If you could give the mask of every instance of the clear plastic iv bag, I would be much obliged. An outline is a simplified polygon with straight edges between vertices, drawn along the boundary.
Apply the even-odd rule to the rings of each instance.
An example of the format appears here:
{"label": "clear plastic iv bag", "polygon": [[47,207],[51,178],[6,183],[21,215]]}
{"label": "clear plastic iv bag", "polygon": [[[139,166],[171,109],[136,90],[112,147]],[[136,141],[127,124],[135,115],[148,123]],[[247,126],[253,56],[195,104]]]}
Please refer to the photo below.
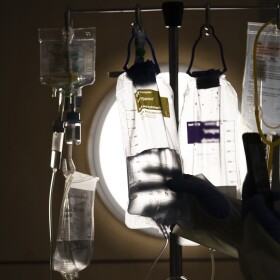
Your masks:
{"label": "clear plastic iv bag", "polygon": [[219,77],[219,86],[212,87],[205,89],[198,88],[196,79],[186,75],[187,85],[183,97],[183,106],[180,114],[179,131],[179,140],[182,159],[183,159],[184,173],[193,175],[202,174],[214,185],[219,187],[233,196],[240,195],[242,184],[240,169],[244,166],[246,168],[241,140],[241,134],[240,119],[238,109],[238,103],[237,94],[232,86],[226,79],[224,75]]}
{"label": "clear plastic iv bag", "polygon": [[149,218],[153,220],[160,220],[163,224],[168,225],[175,223],[179,219],[188,219],[188,213],[182,200],[172,191],[166,185],[166,181],[171,178],[182,174],[181,160],[177,136],[177,131],[173,101],[173,93],[168,83],[160,73],[156,77],[156,82],[141,86],[135,86],[132,81],[128,78],[126,72],[118,78],[117,89],[117,99],[119,108],[123,139],[124,146],[127,165],[128,187],[129,201],[127,211],[130,215],[146,217],[146,220],[135,219],[139,224],[133,224],[131,217],[125,221],[127,226],[133,228],[145,228],[145,223],[149,224]]}
{"label": "clear plastic iv bag", "polygon": [[55,89],[69,87],[69,85],[75,88],[79,88],[93,83],[95,79],[95,58],[96,46],[95,28],[81,28],[75,29],[71,28],[67,31],[60,29],[39,29],[40,55],[40,79],[42,84],[48,85]]}
{"label": "clear plastic iv bag", "polygon": [[60,272],[64,279],[73,279],[78,278],[78,273],[89,265],[91,258],[93,248],[94,234],[94,203],[96,184],[99,179],[79,172],[75,172],[66,177],[66,181],[65,190],[61,207],[58,232],[56,246],[53,257],[53,270]]}
{"label": "clear plastic iv bag", "polygon": [[[242,106],[242,116],[248,128],[254,132],[258,132],[255,114],[255,109],[258,109],[261,128],[264,134],[274,135],[280,133],[280,110],[279,87],[280,74],[279,70],[280,66],[280,32],[275,24],[267,24],[265,27],[263,23],[257,23],[249,22],[247,29],[247,43],[246,60],[243,79]],[[264,28],[260,33],[258,38],[256,52],[256,62],[255,66],[257,75],[254,77],[254,65],[253,61],[254,45],[257,33],[263,26]],[[254,85],[254,79],[256,79],[257,85],[257,93]]]}

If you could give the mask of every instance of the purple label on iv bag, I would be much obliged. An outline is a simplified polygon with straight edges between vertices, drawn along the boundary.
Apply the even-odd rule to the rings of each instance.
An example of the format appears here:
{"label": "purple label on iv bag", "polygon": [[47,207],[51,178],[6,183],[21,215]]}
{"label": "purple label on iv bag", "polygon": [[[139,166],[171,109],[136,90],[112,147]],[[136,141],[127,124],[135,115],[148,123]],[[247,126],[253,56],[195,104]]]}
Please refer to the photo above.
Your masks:
{"label": "purple label on iv bag", "polygon": [[208,121],[204,122],[198,121],[194,121],[190,122],[187,122],[188,142],[188,144],[201,143],[216,143],[220,142],[220,126],[218,121]]}

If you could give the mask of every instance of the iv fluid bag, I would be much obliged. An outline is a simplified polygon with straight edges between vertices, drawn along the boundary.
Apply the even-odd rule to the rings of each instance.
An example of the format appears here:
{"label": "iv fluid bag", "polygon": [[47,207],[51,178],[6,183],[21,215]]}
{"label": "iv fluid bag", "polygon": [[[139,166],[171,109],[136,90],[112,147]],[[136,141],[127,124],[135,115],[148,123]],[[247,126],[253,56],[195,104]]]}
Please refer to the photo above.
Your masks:
{"label": "iv fluid bag", "polygon": [[180,116],[179,129],[179,137],[181,154],[183,161],[184,173],[193,175],[202,174],[215,186],[235,186],[236,188],[224,188],[227,191],[233,191],[232,195],[236,197],[236,190],[240,193],[242,187],[241,178],[246,172],[240,175],[241,163],[246,170],[246,163],[244,153],[239,147],[242,147],[242,141],[240,129],[240,118],[238,112],[238,104],[237,95],[230,83],[226,80],[224,76],[220,76],[220,86],[206,89],[198,89],[196,83],[196,79],[186,75],[187,83],[183,98],[183,103]]}
{"label": "iv fluid bag", "polygon": [[92,253],[94,236],[94,221],[93,210],[95,194],[96,183],[98,179],[88,175],[76,172],[67,177],[65,191],[61,208],[58,232],[56,246],[53,258],[53,269],[61,273],[65,279],[73,279],[78,277],[78,272],[82,270],[88,266],[90,262]]}
{"label": "iv fluid bag", "polygon": [[[256,61],[257,73],[258,94],[257,95],[258,101],[259,116],[263,133],[272,135],[280,133],[280,110],[279,87],[280,74],[279,70],[280,66],[280,33],[276,25],[270,24],[261,32],[257,45]],[[263,25],[263,23],[257,23],[249,22],[247,29],[247,45],[245,66],[243,78],[242,107],[242,116],[249,130],[253,132],[258,132],[255,116],[254,94],[255,94],[253,71],[253,47],[257,32]]]}
{"label": "iv fluid bag", "polygon": [[[125,72],[118,78],[116,95],[119,108],[123,140],[127,165],[128,187],[129,199],[127,212],[131,215],[136,215],[148,218],[137,224],[133,224],[131,217],[127,218],[126,214],[126,223],[128,227],[135,228],[143,228],[145,223],[151,225],[153,224],[149,218],[153,220],[161,219],[166,224],[172,224],[178,219],[188,219],[188,212],[182,200],[176,193],[168,189],[165,181],[175,176],[180,176],[182,171],[177,134],[176,124],[173,101],[173,93],[170,87],[161,74],[157,75],[156,82],[148,85],[135,87]],[[136,217],[134,221],[140,221]]]}
{"label": "iv fluid bag", "polygon": [[181,160],[177,152],[168,148],[163,148],[159,149],[155,148],[155,149],[146,150],[134,156],[127,157],[127,170],[128,178],[129,198],[128,213],[164,220],[167,222],[177,216],[177,209],[176,205],[177,201],[176,194],[167,189],[165,185],[167,180],[181,175]]}
{"label": "iv fluid bag", "polygon": [[71,28],[67,31],[60,29],[39,29],[40,55],[40,79],[42,84],[48,85],[54,88],[64,88],[70,85],[76,88],[82,87],[93,83],[95,79],[95,57],[96,47],[95,28],[91,27],[92,28],[81,28],[75,29]]}

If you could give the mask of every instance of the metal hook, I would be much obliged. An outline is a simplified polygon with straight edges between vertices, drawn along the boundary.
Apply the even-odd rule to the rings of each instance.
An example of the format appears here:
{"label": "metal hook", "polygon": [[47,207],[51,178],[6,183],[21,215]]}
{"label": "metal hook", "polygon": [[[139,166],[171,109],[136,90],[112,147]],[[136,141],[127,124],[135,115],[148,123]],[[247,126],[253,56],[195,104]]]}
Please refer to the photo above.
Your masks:
{"label": "metal hook", "polygon": [[[219,46],[220,50],[221,58],[223,66],[224,69],[220,71],[220,74],[222,74],[226,72],[227,71],[227,67],[225,62],[222,44],[216,35],[213,27],[210,23],[209,25],[210,20],[209,19],[210,9],[210,5],[208,2],[208,5],[206,7],[206,19],[205,24],[201,26],[199,36],[195,42],[192,49],[191,62],[190,60],[189,66],[187,72],[189,75],[194,77],[194,76],[191,71],[195,55],[196,48],[198,44],[202,38],[205,31],[207,36],[211,35],[211,38],[215,39]],[[208,23],[208,27],[207,25]]]}
{"label": "metal hook", "polygon": [[140,27],[142,26],[141,17],[141,9],[139,4],[137,4],[135,8],[135,16],[136,22],[135,24]]}
{"label": "metal hook", "polygon": [[280,4],[277,4],[276,9],[277,14],[276,17],[276,24],[278,31],[280,28]]}
{"label": "metal hook", "polygon": [[68,144],[68,152],[67,159],[64,158],[63,160],[62,167],[62,172],[65,177],[66,177],[72,174],[76,171],[76,168],[72,158],[72,154],[73,146],[72,144]]}
{"label": "metal hook", "polygon": [[144,43],[142,42],[145,41],[145,36],[144,31],[142,26],[141,15],[141,9],[139,4],[137,4],[135,8],[135,23],[133,25],[133,30],[135,38],[138,41],[140,41],[140,43]]}
{"label": "metal hook", "polygon": [[135,23],[133,26],[133,36],[135,40],[136,52],[136,60],[143,61],[144,53],[145,55],[144,47],[146,39],[145,33],[141,22],[141,11],[140,6],[138,3],[135,8]]}
{"label": "metal hook", "polygon": [[210,22],[210,1],[208,1],[207,5],[206,3],[205,12],[205,23],[204,28],[207,36],[211,35],[210,34],[210,28],[209,30]]}
{"label": "metal hook", "polygon": [[71,11],[69,7],[65,12],[64,16],[65,24],[65,30],[68,31],[69,31],[69,28],[72,27],[73,27],[73,22],[71,16]]}

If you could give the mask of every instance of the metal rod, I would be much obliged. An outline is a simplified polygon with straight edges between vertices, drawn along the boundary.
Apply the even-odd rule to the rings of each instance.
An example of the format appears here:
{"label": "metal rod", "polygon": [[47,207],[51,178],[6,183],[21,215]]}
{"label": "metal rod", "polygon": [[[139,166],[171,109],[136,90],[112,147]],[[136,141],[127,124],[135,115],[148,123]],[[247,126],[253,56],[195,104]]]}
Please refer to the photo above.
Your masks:
{"label": "metal rod", "polygon": [[177,126],[178,126],[179,121],[178,112],[178,73],[179,69],[178,54],[178,27],[171,27],[173,26],[169,27],[169,66],[170,82],[170,86],[172,87],[174,94],[174,104],[175,114]]}
{"label": "metal rod", "polygon": [[[182,24],[183,12],[184,8],[182,2],[172,1],[174,2],[164,2],[162,5],[163,14],[164,16],[165,26],[169,28],[169,72],[170,82],[169,82],[174,94],[174,105],[177,128],[179,123],[178,108],[178,73],[179,69],[178,48],[178,29]],[[177,241],[178,237],[171,232],[169,245],[170,251],[170,277],[178,277],[182,276],[182,248]]]}
{"label": "metal rod", "polygon": [[[212,5],[211,3],[210,9],[213,11],[217,11],[238,10],[270,10],[277,9],[279,4],[273,5],[257,5],[237,6],[233,5],[221,6]],[[123,9],[74,9],[70,10],[71,12],[76,14],[79,13],[89,14],[92,13],[104,13],[102,14],[111,13],[135,13],[135,8],[125,8]],[[191,6],[183,7],[184,11],[203,11],[206,9],[205,5],[203,6]],[[162,8],[158,8],[155,7],[151,8],[141,8],[141,12],[162,12]]]}
{"label": "metal rod", "polygon": [[182,246],[178,244],[177,239],[178,241],[178,236],[173,233],[171,233],[170,236],[169,240],[170,240],[169,244],[170,254],[169,267],[170,265],[170,277],[174,277],[183,276],[182,259]]}
{"label": "metal rod", "polygon": [[[169,29],[169,69],[170,85],[173,90],[174,94],[174,106],[177,128],[179,123],[178,104],[178,72],[179,68],[178,59],[178,27],[171,26]],[[170,277],[182,276],[182,248],[177,242],[178,237],[171,232],[169,245],[170,251]]]}

